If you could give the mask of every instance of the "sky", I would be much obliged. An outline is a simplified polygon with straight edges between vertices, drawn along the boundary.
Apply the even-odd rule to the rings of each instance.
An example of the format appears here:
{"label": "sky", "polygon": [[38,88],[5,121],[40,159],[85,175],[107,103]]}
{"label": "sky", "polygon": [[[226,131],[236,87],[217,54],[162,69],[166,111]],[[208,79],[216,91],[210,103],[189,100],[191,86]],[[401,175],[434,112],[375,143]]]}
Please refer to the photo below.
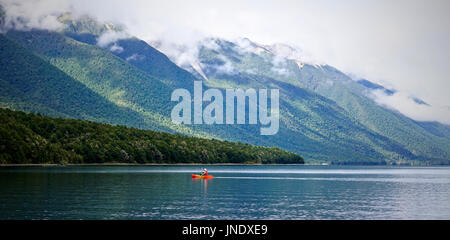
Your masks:
{"label": "sky", "polygon": [[[399,111],[414,119],[422,121],[437,121],[450,124],[450,39],[450,0],[346,0],[338,1],[332,0],[296,1],[280,0],[229,0],[225,1],[207,0],[168,0],[164,1],[112,0],[0,0],[1,4],[6,8],[9,18],[13,19],[19,16],[28,20],[28,27],[55,29],[60,25],[54,18],[63,11],[70,11],[79,15],[87,14],[99,20],[122,24],[129,33],[149,42],[157,40],[189,46],[193,46],[205,37],[216,37],[230,39],[245,37],[262,44],[285,43],[301,48],[319,62],[329,64],[344,72],[398,90],[394,96],[387,96],[379,92],[372,94],[377,103]],[[432,106],[420,105],[411,102],[411,96],[421,99]]]}

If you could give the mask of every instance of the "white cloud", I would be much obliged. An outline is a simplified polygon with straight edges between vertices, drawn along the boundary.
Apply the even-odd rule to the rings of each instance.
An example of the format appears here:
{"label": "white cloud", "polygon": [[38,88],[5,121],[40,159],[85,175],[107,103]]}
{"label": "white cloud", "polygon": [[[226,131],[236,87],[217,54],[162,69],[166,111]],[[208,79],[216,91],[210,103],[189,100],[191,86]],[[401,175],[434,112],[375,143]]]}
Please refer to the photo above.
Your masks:
{"label": "white cloud", "polygon": [[[114,43],[113,47],[114,46],[118,46],[115,44],[118,40],[130,38],[129,34],[125,32],[120,31],[120,32],[110,30],[100,35],[97,39],[97,45],[103,48],[107,47],[111,44]],[[113,51],[112,48],[111,51]],[[117,47],[116,50],[118,49]]]}
{"label": "white cloud", "polygon": [[122,47],[116,43],[114,43],[110,48],[110,50],[111,52],[115,52],[120,53],[124,50],[123,47]]}
{"label": "white cloud", "polygon": [[[101,21],[122,23],[130,34],[150,42],[158,40],[164,42],[162,50],[180,65],[196,61],[197,44],[206,37],[219,37],[229,39],[245,37],[260,43],[271,44],[280,42],[295,46],[299,46],[316,59],[342,70],[415,96],[438,108],[448,108],[450,104],[450,79],[450,43],[450,0],[369,0],[365,1],[351,0],[340,1],[330,0],[321,0],[317,1],[299,0],[264,1],[256,0],[241,1],[237,0],[221,1],[195,0],[191,1],[177,0],[165,1],[145,0],[32,0],[26,1],[0,0],[7,11],[7,26],[11,27],[13,22],[21,18],[21,22],[18,27],[31,27],[57,29],[59,24],[55,20],[56,13],[66,11],[94,16]],[[436,119],[441,119],[439,112],[423,112],[431,118],[436,114]],[[178,49],[172,46],[187,46],[188,51]]]}
{"label": "white cloud", "polygon": [[22,2],[11,0],[0,0],[0,3],[6,12],[3,32],[10,29],[25,30],[35,29],[56,30],[64,26],[56,19],[61,13],[59,9],[68,9],[69,5],[66,1],[50,0],[42,1],[36,0],[20,1]]}
{"label": "white cloud", "polygon": [[216,43],[215,39],[211,38],[207,38],[202,40],[201,39],[200,43],[203,47],[214,50],[219,50],[220,48],[220,46]]}
{"label": "white cloud", "polygon": [[415,102],[413,97],[406,93],[402,92],[397,92],[391,95],[387,95],[382,89],[378,89],[371,92],[371,97],[379,104],[386,107],[397,111],[415,120],[420,121],[438,121],[450,125],[450,109],[447,107],[435,106],[424,104],[419,104]]}
{"label": "white cloud", "polygon": [[133,54],[125,59],[127,60],[125,61],[140,61],[145,59],[145,56],[144,55],[136,54],[137,53]]}
{"label": "white cloud", "polygon": [[304,64],[305,63],[312,65],[318,66],[321,65],[325,65],[326,63],[318,60],[313,57],[312,54],[303,49],[302,49],[297,46],[293,45],[291,46],[286,44],[280,43],[276,43],[271,45],[266,46],[264,47],[280,58],[284,58],[296,61]]}
{"label": "white cloud", "polygon": [[198,58],[199,46],[200,46],[198,42],[191,43],[188,45],[179,45],[173,42],[167,41],[158,41],[158,43],[151,44],[159,50],[163,52],[174,62],[179,66],[184,67],[190,66],[195,63],[198,63]]}
{"label": "white cloud", "polygon": [[290,75],[290,71],[285,67],[287,67],[287,63],[286,58],[280,55],[274,55],[273,59],[272,60],[272,66],[271,70],[279,75],[286,76]]}
{"label": "white cloud", "polygon": [[211,65],[209,66],[215,68],[216,72],[222,74],[224,74],[233,75],[237,73],[236,69],[233,66],[232,62],[226,57],[222,55],[218,55],[220,59],[224,62],[224,64],[216,65]]}
{"label": "white cloud", "polygon": [[264,50],[264,49],[259,46],[256,45],[248,39],[246,38],[239,37],[233,41],[236,45],[235,49],[234,50],[241,54],[249,53],[253,53],[258,54]]}

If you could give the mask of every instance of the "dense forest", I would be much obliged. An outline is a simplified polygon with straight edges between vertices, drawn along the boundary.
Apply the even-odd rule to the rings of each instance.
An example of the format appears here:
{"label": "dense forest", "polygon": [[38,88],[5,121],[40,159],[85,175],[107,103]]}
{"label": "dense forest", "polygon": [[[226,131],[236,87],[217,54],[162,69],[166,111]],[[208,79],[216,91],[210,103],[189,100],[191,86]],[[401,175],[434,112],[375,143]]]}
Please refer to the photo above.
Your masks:
{"label": "dense forest", "polygon": [[276,148],[255,146],[247,144],[224,141],[213,139],[206,139],[133,128],[105,124],[81,120],[45,117],[38,114],[27,113],[0,108],[0,164],[44,164],[61,163],[75,164],[88,163],[250,163],[270,164],[277,163],[304,163],[303,158],[296,154]]}

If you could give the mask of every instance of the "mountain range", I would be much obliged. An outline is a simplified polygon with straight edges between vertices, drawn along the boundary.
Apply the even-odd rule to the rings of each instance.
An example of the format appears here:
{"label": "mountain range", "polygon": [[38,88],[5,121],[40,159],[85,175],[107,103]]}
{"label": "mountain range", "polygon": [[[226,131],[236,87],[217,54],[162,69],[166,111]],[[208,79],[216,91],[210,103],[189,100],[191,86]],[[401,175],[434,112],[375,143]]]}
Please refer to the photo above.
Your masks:
{"label": "mountain range", "polygon": [[[336,164],[450,164],[450,127],[436,122],[417,122],[395,111],[379,105],[369,96],[373,89],[382,89],[387,94],[395,94],[395,89],[389,89],[365,79],[355,80],[332,66],[304,61],[300,51],[285,44],[261,45],[244,38],[234,41],[216,38],[205,39],[198,47],[198,53],[192,62],[178,66],[174,57],[168,57],[158,47],[129,34],[124,30],[112,24],[98,22],[90,17],[73,18],[68,12],[57,19],[65,26],[56,31],[32,29],[28,30],[10,29],[0,36],[0,107],[38,113],[54,117],[75,118],[158,131],[247,143],[263,146],[273,146],[297,153],[304,157],[306,162],[326,162]],[[197,80],[203,81],[204,88],[216,88],[223,91],[227,88],[276,88],[280,90],[280,129],[277,135],[269,136],[259,136],[259,125],[179,125],[171,123],[170,112],[176,102],[170,102],[170,95],[176,88],[185,88],[192,92],[193,84]],[[419,99],[415,99],[416,103],[427,104]]]}

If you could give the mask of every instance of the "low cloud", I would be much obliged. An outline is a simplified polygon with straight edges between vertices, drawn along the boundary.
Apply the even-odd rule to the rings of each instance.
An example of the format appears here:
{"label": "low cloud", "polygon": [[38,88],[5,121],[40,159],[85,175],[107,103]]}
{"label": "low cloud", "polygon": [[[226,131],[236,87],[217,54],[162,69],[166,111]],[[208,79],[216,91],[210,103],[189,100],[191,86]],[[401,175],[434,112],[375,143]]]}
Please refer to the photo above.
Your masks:
{"label": "low cloud", "polygon": [[125,59],[127,60],[125,61],[140,61],[145,59],[145,57],[146,56],[142,55],[136,53],[134,54],[133,54]]}
{"label": "low cloud", "polygon": [[370,95],[375,102],[387,108],[395,110],[408,117],[417,121],[436,121],[445,124],[450,125],[450,108],[447,106],[436,106],[422,103],[417,101],[417,99],[408,94],[404,92],[396,92],[391,95],[387,95],[384,90],[380,89],[371,91]]}
{"label": "low cloud", "polygon": [[279,58],[283,58],[295,61],[299,67],[303,65],[304,64],[309,64],[318,67],[327,64],[321,61],[320,61],[312,56],[312,54],[303,49],[300,48],[294,45],[289,45],[282,43],[275,43],[277,44],[268,45],[264,47],[269,50],[272,54],[276,55]]}
{"label": "low cloud", "polygon": [[236,44],[234,50],[241,54],[251,53],[258,54],[262,53],[263,52],[269,52],[263,46],[255,43],[246,38],[239,37],[232,42]]}
{"label": "low cloud", "polygon": [[219,55],[219,57],[224,63],[225,64],[217,65],[212,65],[216,70],[217,73],[231,75],[235,75],[237,72],[233,66],[232,62],[226,57],[222,55]]}
{"label": "low cloud", "polygon": [[206,38],[200,41],[199,42],[199,43],[201,46],[206,48],[209,49],[218,51],[220,48],[221,47],[217,44],[216,39],[212,38]]}
{"label": "low cloud", "polygon": [[156,43],[150,43],[159,50],[163,52],[174,62],[181,67],[186,67],[190,66],[195,63],[198,63],[199,44],[198,43],[187,45],[179,45],[172,42],[161,41]]}
{"label": "low cloud", "polygon": [[287,59],[280,55],[274,55],[273,59],[272,60],[272,66],[271,70],[279,75],[284,76],[288,76],[291,74],[289,70],[287,68]]}
{"label": "low cloud", "polygon": [[[190,39],[192,41],[187,41],[183,44],[180,44],[171,40],[166,40],[150,41],[149,43],[154,47],[168,56],[174,63],[183,68],[189,71],[195,70],[198,73],[205,79],[208,79],[203,71],[204,66],[199,60],[199,56],[200,48],[204,47],[213,50],[219,50],[220,46],[216,42],[215,38],[201,38],[198,36]],[[234,70],[230,61],[226,58],[222,60],[226,63],[223,65],[209,65],[209,67],[213,67],[217,72],[222,73],[226,73],[231,74]]]}
{"label": "low cloud", "polygon": [[61,13],[61,9],[69,9],[69,5],[66,1],[50,0],[43,1],[35,0],[23,1],[5,0],[1,0],[0,4],[4,9],[6,13],[4,18],[4,22],[2,28],[2,32],[4,32],[12,29],[26,31],[33,29],[48,30],[57,30],[63,27],[64,25],[56,19]]}
{"label": "low cloud", "polygon": [[130,38],[130,36],[128,33],[121,31],[116,31],[110,30],[100,35],[97,39],[97,45],[103,48],[105,48],[107,47],[111,44],[118,46],[116,43],[118,40]]}
{"label": "low cloud", "polygon": [[110,47],[110,51],[113,52],[120,53],[124,50],[123,47],[120,46],[116,43],[115,43]]}
{"label": "low cloud", "polygon": [[[423,1],[419,0],[405,0],[391,1],[379,0],[357,1],[335,1],[331,0],[317,1],[259,1],[255,0],[243,1],[191,1],[173,0],[169,1],[109,0],[29,0],[25,1],[11,0],[0,0],[6,12],[5,27],[27,30],[33,28],[55,30],[62,26],[55,18],[63,12],[72,12],[75,16],[86,15],[93,16],[100,21],[122,23],[127,32],[148,42],[162,41],[161,50],[180,66],[192,63],[198,65],[198,42],[207,37],[218,37],[228,39],[247,37],[257,42],[269,44],[282,42],[303,50],[298,58],[304,62],[308,62],[308,54],[302,54],[307,51],[311,56],[340,70],[353,73],[359,76],[416,96],[430,104],[432,109],[441,109],[437,105],[446,106],[450,105],[449,57],[450,53],[450,28],[447,26],[450,18],[450,2],[446,0]],[[435,119],[441,121],[443,117],[440,110],[430,111],[429,120],[436,114]],[[260,51],[247,44],[245,50]],[[185,46],[185,50],[172,46]],[[411,112],[407,109],[400,112]],[[405,102],[402,106],[409,107]]]}

